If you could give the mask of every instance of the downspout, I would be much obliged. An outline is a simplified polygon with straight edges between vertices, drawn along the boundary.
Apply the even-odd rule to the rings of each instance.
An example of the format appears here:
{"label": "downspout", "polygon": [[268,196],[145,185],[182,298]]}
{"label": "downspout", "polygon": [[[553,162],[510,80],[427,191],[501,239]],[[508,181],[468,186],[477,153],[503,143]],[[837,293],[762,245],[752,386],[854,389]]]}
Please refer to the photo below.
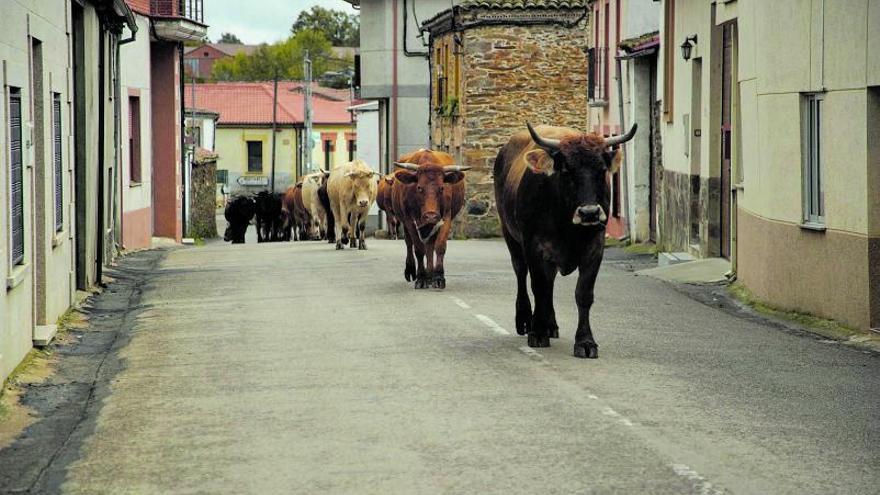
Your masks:
{"label": "downspout", "polygon": [[189,215],[189,192],[187,189],[188,166],[186,162],[186,152],[184,131],[185,127],[185,95],[184,52],[183,44],[178,42],[179,83],[180,118],[179,127],[180,138],[182,182],[181,186],[183,193],[183,198],[181,198],[182,208],[182,216],[181,220],[182,226],[182,237],[188,237],[188,224],[187,219]]}
{"label": "downspout", "polygon": [[103,284],[102,273],[104,258],[104,245],[105,241],[104,224],[104,202],[105,198],[104,187],[105,161],[105,124],[104,105],[106,89],[106,79],[105,75],[106,63],[105,53],[106,41],[105,24],[101,21],[99,31],[99,42],[98,65],[99,80],[98,91],[98,161],[97,194],[97,211],[96,268],[96,274],[95,283],[99,286]]}
{"label": "downspout", "polygon": [[[407,0],[403,0],[403,49],[404,55],[408,57],[414,57],[429,58],[429,52],[410,51],[407,47],[408,31],[408,23]],[[415,0],[413,0],[413,16],[418,24],[418,20],[415,14]]]}
{"label": "downspout", "polygon": [[[629,208],[628,171],[628,167],[629,157],[624,156],[625,159],[621,173],[621,185],[624,213],[625,218],[624,227],[625,229],[621,240],[630,238],[631,227],[630,223],[631,219]],[[622,132],[626,132],[623,98],[622,71],[621,59],[618,54],[616,57],[617,81],[619,121],[619,126]]]}
{"label": "downspout", "polygon": [[398,17],[398,0],[392,0],[392,83],[391,106],[391,148],[391,159],[396,160],[398,156],[398,137],[397,133],[398,117],[398,104],[397,100],[398,96]]}

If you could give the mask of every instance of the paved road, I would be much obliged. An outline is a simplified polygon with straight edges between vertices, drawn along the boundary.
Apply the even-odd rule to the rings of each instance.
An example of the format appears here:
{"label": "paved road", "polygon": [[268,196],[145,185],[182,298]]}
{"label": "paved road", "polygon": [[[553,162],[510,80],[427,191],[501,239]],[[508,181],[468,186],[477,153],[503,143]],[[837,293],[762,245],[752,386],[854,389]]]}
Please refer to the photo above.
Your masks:
{"label": "paved road", "polygon": [[504,244],[496,241],[451,242],[448,250],[446,291],[414,291],[403,279],[403,242],[371,240],[368,251],[336,251],[324,243],[212,245],[171,251],[144,289],[142,310],[121,353],[125,366],[114,376],[92,431],[66,467],[65,493],[477,493],[481,494],[592,493],[710,494],[715,493],[867,494],[880,492],[880,361],[876,357],[742,320],[691,300],[661,282],[606,265],[599,276],[594,319],[601,359],[586,361],[570,357],[577,308],[573,305],[574,277],[558,278],[556,301],[561,338],[548,349],[532,352],[513,331],[514,280]]}

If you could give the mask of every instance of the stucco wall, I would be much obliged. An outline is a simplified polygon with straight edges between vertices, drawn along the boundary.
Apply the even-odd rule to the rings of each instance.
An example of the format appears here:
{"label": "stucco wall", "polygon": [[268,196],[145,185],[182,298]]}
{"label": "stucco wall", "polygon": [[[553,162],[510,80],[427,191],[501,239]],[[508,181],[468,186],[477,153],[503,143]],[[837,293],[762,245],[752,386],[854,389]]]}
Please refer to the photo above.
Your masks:
{"label": "stucco wall", "polygon": [[[122,167],[120,171],[122,176],[121,196],[123,217],[123,246],[127,249],[149,248],[152,234],[152,125],[150,59],[150,40],[148,34],[150,25],[148,17],[136,13],[136,18],[139,31],[135,41],[120,47],[121,62],[120,71],[120,81],[122,88],[121,103]],[[128,124],[130,120],[130,109],[128,97],[139,97],[140,109],[140,150],[141,178],[140,182],[132,182],[130,171],[130,128]]]}
{"label": "stucco wall", "polygon": [[[9,173],[0,173],[0,200],[4,206],[0,215],[0,256],[5,290],[0,290],[0,380],[5,379],[30,349],[35,325],[54,323],[71,303],[73,295],[72,277],[73,265],[73,216],[71,124],[69,101],[71,94],[67,77],[69,66],[67,47],[68,12],[63,2],[57,0],[38,3],[14,1],[5,2],[0,20],[0,58],[5,64],[5,83],[0,111],[0,143],[4,143],[4,151],[0,156],[3,171],[10,169],[8,112],[9,86],[21,88],[22,108],[25,250],[23,264],[11,266]],[[53,93],[60,93],[62,140],[61,151],[62,165],[60,178],[55,174],[53,136]],[[35,95],[31,87],[31,70],[29,65],[30,37],[41,42],[40,52],[34,54],[34,61],[42,60],[41,95]],[[61,230],[56,230],[54,187],[57,179],[61,181],[63,193],[63,220]],[[43,115],[42,122],[35,122],[35,97],[39,97]],[[42,141],[36,142],[39,128],[42,128]]]}

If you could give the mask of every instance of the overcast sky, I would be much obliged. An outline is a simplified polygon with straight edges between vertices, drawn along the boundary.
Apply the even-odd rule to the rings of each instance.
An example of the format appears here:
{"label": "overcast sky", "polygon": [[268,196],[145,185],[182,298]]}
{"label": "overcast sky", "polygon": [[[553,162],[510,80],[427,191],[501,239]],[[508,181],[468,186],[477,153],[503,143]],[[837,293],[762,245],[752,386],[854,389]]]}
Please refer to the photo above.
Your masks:
{"label": "overcast sky", "polygon": [[347,13],[356,13],[351,5],[341,0],[204,0],[205,20],[209,26],[208,35],[211,40],[216,41],[224,31],[234,33],[246,44],[270,43],[286,38],[290,33],[290,28],[300,11],[309,9],[315,5],[343,11]]}

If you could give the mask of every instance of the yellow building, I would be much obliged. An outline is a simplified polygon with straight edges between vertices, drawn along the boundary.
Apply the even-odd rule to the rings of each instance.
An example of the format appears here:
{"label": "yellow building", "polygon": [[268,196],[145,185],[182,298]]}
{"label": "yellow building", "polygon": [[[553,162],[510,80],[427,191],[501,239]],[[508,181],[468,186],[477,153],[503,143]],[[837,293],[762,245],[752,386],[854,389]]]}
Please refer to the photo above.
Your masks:
{"label": "yellow building", "polygon": [[[195,93],[194,107],[219,114],[214,139],[214,150],[220,156],[217,163],[218,181],[226,185],[226,191],[232,194],[270,189],[273,175],[272,137],[273,115],[273,82],[234,82],[232,83],[196,84],[195,91],[190,86],[185,93],[189,99]],[[345,163],[356,157],[356,130],[350,113],[347,109],[351,104],[348,92],[314,86],[312,92],[313,116],[312,140],[313,144],[311,165],[304,165],[302,149],[304,145],[303,112],[304,104],[301,83],[280,82],[278,88],[278,100],[275,123],[274,190],[283,191],[298,180],[301,175],[320,168],[328,169]]]}

